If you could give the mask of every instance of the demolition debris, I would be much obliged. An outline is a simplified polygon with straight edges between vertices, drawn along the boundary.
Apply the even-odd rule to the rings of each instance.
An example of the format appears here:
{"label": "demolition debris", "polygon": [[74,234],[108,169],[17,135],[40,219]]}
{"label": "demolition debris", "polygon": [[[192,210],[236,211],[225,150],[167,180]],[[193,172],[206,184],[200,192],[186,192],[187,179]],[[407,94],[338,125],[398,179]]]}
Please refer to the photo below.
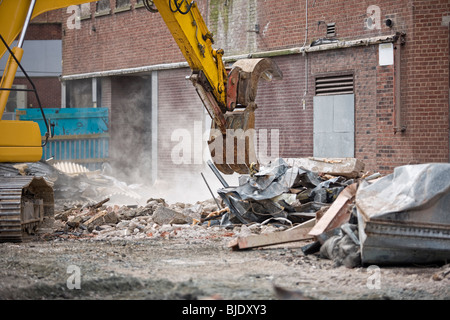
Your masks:
{"label": "demolition debris", "polygon": [[92,172],[65,173],[56,167],[43,163],[1,168],[10,174],[39,175],[54,183],[55,201],[58,205],[52,232],[44,232],[43,237],[48,239],[87,238],[96,240],[182,238],[187,240],[213,238],[228,239],[228,247],[234,250],[248,250],[254,248],[291,246],[300,248],[304,255],[315,254],[323,258],[332,260],[335,266],[343,265],[349,268],[370,264],[416,264],[436,262],[444,263],[450,259],[450,215],[447,209],[450,197],[450,164],[410,165],[396,168],[394,173],[383,177],[378,173],[364,172],[364,164],[357,159],[349,158],[326,159],[319,158],[277,159],[249,175],[240,175],[238,186],[229,186],[210,162],[209,165],[223,185],[217,192],[218,196],[195,204],[179,203],[169,204],[163,199],[149,198],[144,206],[111,204],[111,198],[134,199],[141,197],[136,187],[131,187],[109,176]]}

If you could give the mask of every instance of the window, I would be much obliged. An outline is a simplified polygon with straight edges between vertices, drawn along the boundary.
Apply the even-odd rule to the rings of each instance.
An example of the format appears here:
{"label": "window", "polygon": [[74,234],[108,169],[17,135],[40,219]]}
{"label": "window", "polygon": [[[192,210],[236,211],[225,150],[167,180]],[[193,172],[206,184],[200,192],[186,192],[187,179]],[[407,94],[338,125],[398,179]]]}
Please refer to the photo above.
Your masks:
{"label": "window", "polygon": [[110,0],[98,0],[100,1],[96,2],[96,15],[100,15],[109,14],[110,12]]}
{"label": "window", "polygon": [[67,81],[66,84],[66,108],[82,108],[101,107],[102,105],[101,96],[102,98],[101,85],[101,79],[90,78],[88,79],[83,79]]}
{"label": "window", "polygon": [[82,20],[91,18],[90,3],[85,3],[80,5],[80,15]]}
{"label": "window", "polygon": [[116,5],[115,12],[118,12],[130,10],[131,8],[130,0],[116,0]]}
{"label": "window", "polygon": [[143,0],[136,0],[136,3],[134,7],[137,8],[145,7],[144,6]]}
{"label": "window", "polygon": [[116,8],[129,7],[130,5],[130,0],[116,0]]}

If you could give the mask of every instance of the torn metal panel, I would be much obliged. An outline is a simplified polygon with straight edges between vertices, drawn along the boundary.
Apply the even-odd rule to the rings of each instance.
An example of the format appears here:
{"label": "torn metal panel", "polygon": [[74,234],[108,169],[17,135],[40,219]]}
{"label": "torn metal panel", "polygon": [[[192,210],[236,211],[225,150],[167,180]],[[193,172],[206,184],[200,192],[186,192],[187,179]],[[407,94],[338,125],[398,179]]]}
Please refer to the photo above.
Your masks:
{"label": "torn metal panel", "polygon": [[366,182],[361,184],[356,195],[356,202],[363,263],[380,263],[387,264],[410,263],[426,263],[450,260],[450,196],[450,164],[442,163],[430,163],[432,164],[409,165],[396,168],[393,174],[384,177],[371,184]]}
{"label": "torn metal panel", "polygon": [[278,159],[269,166],[256,173],[254,177],[250,177],[246,183],[235,188],[235,192],[239,195],[242,200],[250,199],[257,200],[264,200],[273,198],[289,191],[289,188],[283,183],[286,171],[288,170],[288,166],[283,159]]}

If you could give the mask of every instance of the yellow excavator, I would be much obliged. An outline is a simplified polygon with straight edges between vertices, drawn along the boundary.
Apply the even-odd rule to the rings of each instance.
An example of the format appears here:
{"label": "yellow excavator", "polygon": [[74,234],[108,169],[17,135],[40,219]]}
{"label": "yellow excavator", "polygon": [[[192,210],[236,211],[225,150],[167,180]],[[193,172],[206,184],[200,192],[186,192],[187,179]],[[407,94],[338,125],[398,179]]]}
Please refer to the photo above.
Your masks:
{"label": "yellow excavator", "polygon": [[[224,50],[213,48],[213,34],[209,32],[195,1],[181,0],[143,0],[145,7],[151,12],[160,14],[193,72],[190,78],[203,104],[213,121],[208,144],[214,165],[224,174],[247,174],[259,165],[256,155],[254,138],[255,118],[254,112],[257,107],[255,102],[259,79],[281,78],[282,74],[277,65],[270,59],[244,59],[236,61],[231,68],[226,68],[223,61]],[[21,241],[25,235],[36,231],[46,216],[53,216],[53,189],[43,178],[14,176],[16,177],[0,177],[0,241]],[[24,52],[22,48],[27,28],[33,18],[48,11],[95,1],[77,0],[0,0],[0,57],[9,52],[9,57],[0,84],[0,119],[3,115],[16,73],[19,67],[31,83],[39,104],[39,98],[32,81],[20,64]],[[38,124],[32,121],[0,120],[0,161],[12,163],[35,162],[41,160],[43,147],[49,137],[49,125],[41,108],[43,118],[47,128],[44,144]],[[16,39],[16,46],[10,48]]]}

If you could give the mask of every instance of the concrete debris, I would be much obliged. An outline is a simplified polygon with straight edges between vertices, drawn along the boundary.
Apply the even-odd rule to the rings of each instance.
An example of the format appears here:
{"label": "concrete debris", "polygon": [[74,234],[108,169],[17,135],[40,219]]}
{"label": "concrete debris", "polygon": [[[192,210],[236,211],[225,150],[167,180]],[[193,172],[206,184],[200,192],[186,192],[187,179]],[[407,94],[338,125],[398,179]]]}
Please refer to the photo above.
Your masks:
{"label": "concrete debris", "polygon": [[308,158],[289,158],[284,160],[291,166],[301,167],[307,170],[315,172],[320,172],[323,174],[327,174],[335,176],[342,176],[348,178],[356,178],[360,177],[364,169],[365,165],[363,162],[355,158],[319,158],[312,157]]}
{"label": "concrete debris", "polygon": [[[225,184],[217,191],[218,197],[192,204],[178,202],[170,205],[162,198],[144,198],[134,188],[98,172],[81,172],[69,175],[45,163],[17,165],[0,164],[1,175],[32,175],[43,176],[54,185],[55,197],[61,204],[55,208],[55,232],[46,236],[59,238],[132,239],[184,237],[190,239],[223,238],[232,250],[246,250],[256,248],[287,247],[298,246],[304,255],[314,254],[322,258],[332,260],[334,265],[350,268],[370,264],[393,264],[443,262],[450,260],[450,218],[448,208],[450,201],[450,164],[428,164],[398,167],[392,175],[382,176],[378,173],[363,172],[364,164],[353,158],[327,159],[308,158],[303,159],[277,159],[249,175],[240,175],[238,187]],[[114,194],[126,195],[130,199],[139,199],[139,204],[119,205],[114,202]],[[437,281],[448,277],[448,269],[432,278]]]}
{"label": "concrete debris", "polygon": [[[208,238],[212,237],[210,230],[215,230],[214,234],[226,238],[236,235],[233,231],[218,226],[214,227],[209,222],[207,217],[217,213],[214,199],[198,202],[194,205],[182,203],[167,204],[164,199],[156,199],[150,198],[145,206],[108,206],[107,200],[100,206],[96,205],[90,206],[75,206],[56,213],[53,233],[44,235],[45,238],[59,238],[63,239],[72,238],[82,239],[86,238],[98,240],[117,240],[121,239],[130,240],[154,238],[170,239],[176,237],[183,237],[187,239]],[[196,224],[192,217],[192,213],[198,214],[200,220]],[[239,232],[240,227],[234,231]]]}
{"label": "concrete debris", "polygon": [[152,218],[154,222],[161,225],[166,224],[184,224],[189,223],[191,219],[181,213],[163,206],[159,206],[154,212]]}

